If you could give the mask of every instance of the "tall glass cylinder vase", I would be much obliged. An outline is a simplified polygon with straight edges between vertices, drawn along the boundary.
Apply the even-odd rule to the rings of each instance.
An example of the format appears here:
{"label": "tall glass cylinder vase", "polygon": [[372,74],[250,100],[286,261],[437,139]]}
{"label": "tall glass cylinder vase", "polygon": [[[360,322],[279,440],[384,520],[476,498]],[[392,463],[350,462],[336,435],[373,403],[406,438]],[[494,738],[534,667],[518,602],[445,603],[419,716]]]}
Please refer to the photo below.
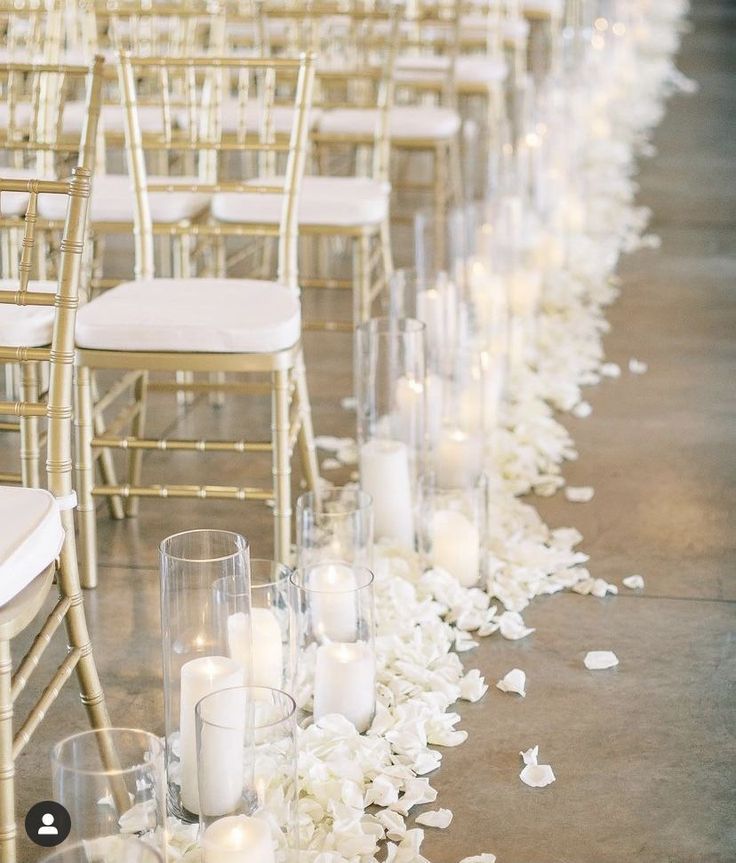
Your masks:
{"label": "tall glass cylinder vase", "polygon": [[376,685],[375,650],[375,615],[373,593],[373,574],[370,570],[335,562],[317,565],[295,572],[293,578],[298,597],[299,641],[297,703],[301,709],[310,710],[315,720],[331,714],[341,714],[362,733],[370,727],[375,713]]}
{"label": "tall glass cylinder vase", "polygon": [[389,541],[405,549],[413,549],[415,544],[416,495],[418,478],[423,474],[425,458],[426,404],[425,325],[414,319],[378,318],[362,323],[356,330],[356,391],[358,406],[358,435],[361,487],[373,500],[374,527],[376,539]]}
{"label": "tall glass cylinder vase", "polygon": [[[292,570],[281,563],[264,559],[250,559],[250,597],[243,597],[240,579],[228,576],[217,580],[213,586],[215,609],[219,629],[227,646],[228,655],[250,671],[251,685],[291,691],[294,680],[296,657],[294,606],[294,590],[291,581]],[[250,620],[241,609],[250,605]]]}
{"label": "tall glass cylinder vase", "polygon": [[239,587],[237,612],[242,615],[249,634],[250,619],[249,578],[249,553],[247,541],[239,534],[215,530],[197,530],[177,534],[164,540],[160,547],[161,569],[161,604],[166,752],[166,763],[170,811],[185,821],[197,821],[198,805],[195,727],[195,705],[204,696],[219,689],[241,685],[249,680],[249,670],[229,655],[226,637],[215,612],[213,587],[218,578],[232,578]]}
{"label": "tall glass cylinder vase", "polygon": [[164,747],[158,737],[140,729],[110,728],[82,732],[66,738],[54,746],[51,753],[52,783],[54,799],[68,810],[71,821],[71,839],[94,843],[94,847],[110,854],[99,859],[114,859],[114,853],[126,838],[139,837],[151,848],[165,854],[165,833],[166,799],[164,765]]}
{"label": "tall glass cylinder vase", "polygon": [[266,687],[244,686],[219,691],[202,698],[197,707],[197,741],[202,863],[283,863],[295,859],[298,852],[296,706],[292,696],[282,691]]}
{"label": "tall glass cylinder vase", "polygon": [[345,487],[306,492],[298,498],[296,506],[297,538],[297,552],[298,568],[303,568],[328,560],[341,560],[355,565],[371,567],[372,563],[373,539],[373,505],[371,495],[359,488]]}

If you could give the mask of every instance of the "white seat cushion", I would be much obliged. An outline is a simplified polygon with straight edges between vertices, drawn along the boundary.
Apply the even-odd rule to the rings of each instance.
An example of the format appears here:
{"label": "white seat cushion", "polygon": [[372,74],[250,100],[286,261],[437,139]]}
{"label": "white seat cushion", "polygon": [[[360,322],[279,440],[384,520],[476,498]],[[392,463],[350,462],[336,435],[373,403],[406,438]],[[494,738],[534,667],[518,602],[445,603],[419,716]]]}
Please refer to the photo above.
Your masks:
{"label": "white seat cushion", "polygon": [[[460,117],[453,109],[429,106],[396,106],[390,111],[389,124],[389,132],[391,140],[399,143],[403,140],[417,139],[434,141],[452,138],[460,128]],[[368,138],[374,134],[377,118],[377,111],[347,108],[325,111],[318,124],[319,130],[326,133],[363,136]]]}
{"label": "white seat cushion", "polygon": [[[126,175],[104,174],[93,178],[90,206],[90,221],[94,223],[113,222],[132,223],[134,219],[134,196],[131,178]],[[150,192],[151,217],[154,223],[170,224],[195,217],[208,207],[210,200],[209,194],[200,192],[184,191],[180,192]],[[66,203],[62,196],[43,196],[39,203],[39,213],[42,218],[53,220],[64,218]],[[197,183],[197,178],[153,176],[148,176],[148,183]]]}
{"label": "white seat cushion", "polygon": [[[307,176],[303,178],[299,204],[299,225],[312,225],[346,227],[379,224],[388,216],[390,192],[390,185],[367,178],[351,177]],[[225,222],[278,224],[281,216],[282,199],[279,195],[239,193],[217,193],[212,200],[212,215],[217,219]],[[257,185],[283,184],[283,178],[264,178],[251,181]]]}
{"label": "white seat cushion", "polygon": [[[54,307],[28,306],[19,306],[0,303],[0,344],[10,347],[26,346],[31,347],[41,347],[51,344],[54,317]],[[30,281],[29,291],[56,293],[58,285],[52,281]],[[18,280],[2,279],[0,283],[0,291],[18,291]]]}
{"label": "white seat cushion", "polygon": [[562,13],[564,5],[564,0],[522,0],[521,7],[523,12],[532,15],[538,15],[560,17]]}
{"label": "white seat cushion", "polygon": [[299,301],[290,290],[274,282],[242,279],[165,279],[161,278],[124,283],[107,291],[81,308],[77,316],[76,341],[80,348],[126,351],[234,353],[272,352],[289,348],[299,340],[301,325]]}
{"label": "white seat cushion", "polygon": [[62,547],[64,532],[57,503],[53,496],[46,490],[6,486],[0,486],[0,594],[0,605],[5,605],[48,567],[57,557]]}
{"label": "white seat cushion", "polygon": [[[490,84],[504,81],[507,74],[506,64],[502,59],[479,54],[459,56],[456,63],[456,79],[458,84]],[[396,70],[396,80],[400,82],[413,80],[428,81],[436,80],[440,82],[449,72],[450,65],[449,58],[439,55],[406,55],[397,59]]]}
{"label": "white seat cushion", "polygon": [[[501,19],[501,30],[504,40],[515,43],[524,43],[528,37],[530,26],[526,19],[519,17]],[[487,15],[477,13],[464,15],[461,24],[463,38],[471,38],[484,39],[487,34],[488,28]]]}
{"label": "white seat cushion", "polygon": [[[122,105],[107,104],[102,106],[100,120],[105,132],[119,135],[123,135],[125,131],[125,117]],[[84,102],[69,102],[64,105],[62,127],[65,133],[80,133],[82,129],[87,107]],[[159,132],[163,130],[163,114],[161,106],[151,105],[139,105],[137,109],[141,132]]]}

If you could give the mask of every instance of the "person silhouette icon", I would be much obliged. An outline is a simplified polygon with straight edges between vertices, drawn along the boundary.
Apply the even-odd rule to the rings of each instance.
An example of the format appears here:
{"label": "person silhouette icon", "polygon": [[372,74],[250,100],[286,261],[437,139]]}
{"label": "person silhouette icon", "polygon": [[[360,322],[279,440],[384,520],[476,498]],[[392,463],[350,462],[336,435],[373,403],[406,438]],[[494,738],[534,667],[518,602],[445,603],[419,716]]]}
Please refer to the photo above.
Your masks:
{"label": "person silhouette icon", "polygon": [[56,826],[54,826],[54,815],[50,813],[45,813],[42,817],[42,825],[38,830],[38,835],[58,835],[59,832]]}
{"label": "person silhouette icon", "polygon": [[71,817],[67,809],[61,804],[52,800],[46,800],[35,803],[28,811],[25,818],[25,830],[28,837],[35,845],[46,847],[56,847],[66,840],[71,831]]}

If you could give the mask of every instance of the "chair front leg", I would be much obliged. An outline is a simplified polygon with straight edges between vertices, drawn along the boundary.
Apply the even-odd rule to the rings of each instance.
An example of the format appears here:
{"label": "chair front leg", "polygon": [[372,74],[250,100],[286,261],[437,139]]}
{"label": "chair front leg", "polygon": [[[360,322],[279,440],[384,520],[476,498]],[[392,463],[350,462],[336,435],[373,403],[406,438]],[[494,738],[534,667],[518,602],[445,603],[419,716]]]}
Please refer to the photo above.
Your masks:
{"label": "chair front leg", "polygon": [[[133,419],[131,430],[131,435],[136,438],[140,438],[144,436],[146,414],[148,373],[142,371],[136,380],[134,388],[134,398],[137,404],[137,411]],[[143,451],[135,448],[129,451],[128,476],[128,482],[130,486],[139,486],[141,482]],[[125,516],[134,517],[138,516],[140,499],[132,494],[125,503]]]}
{"label": "chair front leg", "polygon": [[319,469],[316,451],[310,401],[306,376],[306,370],[302,351],[300,350],[296,360],[294,375],[297,406],[300,420],[299,441],[303,469],[309,489],[314,492],[318,492],[319,482]]}
{"label": "chair front leg", "polygon": [[13,704],[11,690],[12,660],[9,641],[2,639],[0,643],[0,859],[1,863],[16,863],[16,836],[14,775],[15,771],[13,753]]}
{"label": "chair front leg", "polygon": [[96,515],[93,495],[94,477],[94,457],[92,447],[93,429],[93,410],[89,368],[77,366],[75,378],[75,420],[76,432],[75,439],[76,473],[77,481],[79,538],[81,553],[81,587],[93,589],[97,584],[96,533]]}

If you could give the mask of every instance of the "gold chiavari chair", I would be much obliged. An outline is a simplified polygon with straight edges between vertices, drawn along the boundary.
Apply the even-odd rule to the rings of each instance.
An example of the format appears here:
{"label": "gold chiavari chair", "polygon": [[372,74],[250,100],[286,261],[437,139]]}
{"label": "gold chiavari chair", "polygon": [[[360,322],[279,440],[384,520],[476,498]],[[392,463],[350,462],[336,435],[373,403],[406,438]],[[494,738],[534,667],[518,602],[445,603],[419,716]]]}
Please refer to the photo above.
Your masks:
{"label": "gold chiavari chair", "polygon": [[[397,7],[391,6],[386,14],[367,10],[363,4],[354,2],[347,9],[343,3],[311,3],[301,8],[266,6],[265,17],[256,24],[267,40],[269,32],[278,34],[277,45],[268,47],[271,54],[286,55],[312,50],[317,56],[311,132],[313,168],[303,177],[299,210],[299,230],[301,238],[318,242],[333,238],[346,239],[352,246],[353,271],[351,280],[312,274],[306,278],[301,267],[301,287],[353,288],[353,321],[305,321],[305,328],[352,331],[354,325],[370,317],[372,305],[387,284],[393,267],[391,248],[389,209],[390,204],[388,118],[393,102],[393,72],[399,20]],[[251,196],[227,193],[213,196],[212,215],[222,222],[264,222],[267,217],[262,204]],[[338,133],[320,131],[319,119],[347,106],[364,119],[357,130]],[[291,117],[283,110],[274,117],[276,134],[283,133]],[[232,112],[228,133],[234,136],[237,111]],[[272,223],[278,221],[278,201],[273,201]],[[255,181],[274,181],[264,176]]]}
{"label": "gold chiavari chair", "polygon": [[[23,417],[46,418],[48,426],[46,463],[49,490],[0,485],[0,717],[0,859],[5,863],[16,862],[15,763],[71,674],[76,672],[82,699],[93,728],[110,726],[84,613],[75,546],[71,440],[74,333],[90,185],[90,170],[81,166],[73,169],[71,180],[0,179],[0,211],[4,195],[26,195],[24,231],[16,284],[0,290],[0,308],[29,313],[34,306],[44,313],[53,310],[51,346],[23,345],[14,341],[0,348],[0,359],[24,364],[45,362],[49,365],[49,391],[45,402],[23,399],[13,402],[0,402],[0,412]],[[31,282],[39,197],[55,195],[67,200],[66,218],[59,247],[55,289],[49,290]],[[14,731],[13,704],[29,682],[53,636],[62,623],[66,629],[68,651],[24,721]],[[11,642],[33,622],[51,592],[55,576],[59,596],[23,659],[13,672]],[[91,74],[88,118],[83,153],[92,153],[99,106],[99,66]]]}
{"label": "gold chiavari chair", "polygon": [[41,3],[30,0],[3,0],[0,4],[0,62],[58,62],[61,47],[63,24],[63,0],[51,0]]}
{"label": "gold chiavari chair", "polygon": [[[188,53],[217,56],[222,54],[225,24],[222,7],[213,0],[192,0],[186,3],[163,3],[129,2],[103,3],[88,0],[69,10],[65,44],[68,52],[84,63],[97,53],[110,59],[103,97],[101,124],[105,147],[100,149],[89,215],[94,252],[92,291],[113,286],[122,279],[107,272],[105,265],[105,243],[107,237],[132,234],[134,219],[134,194],[125,162],[125,116],[115,67],[119,51],[124,50],[138,56],[184,56]],[[189,264],[185,244],[172,241],[170,224],[195,222],[206,215],[210,202],[209,195],[182,190],[166,194],[154,194],[151,199],[153,227],[158,239],[161,266],[166,274],[186,275]],[[140,108],[140,122],[143,132],[162,132],[163,124],[161,105],[151,104]],[[74,137],[80,129],[85,106],[79,101],[66,107],[63,130]],[[43,218],[58,217],[58,203],[49,200],[42,211]],[[161,175],[167,174],[168,166],[163,158],[156,172]]]}
{"label": "gold chiavari chair", "polygon": [[[92,171],[95,150],[87,139],[85,131],[75,136],[64,136],[61,132],[66,105],[83,95],[89,76],[89,67],[31,63],[9,63],[0,66],[0,92],[4,97],[6,121],[0,129],[0,175],[8,179],[18,179],[67,177],[75,163]],[[24,234],[28,194],[18,192],[5,194],[0,219],[0,289],[9,290],[20,276],[18,258]],[[50,345],[54,317],[52,309],[16,309],[0,305],[0,341],[8,345],[13,340],[35,347]],[[57,196],[42,196],[35,211],[34,268],[40,279],[48,280],[49,247],[55,244],[65,222],[65,198]],[[3,473],[0,478],[3,482],[21,482],[28,487],[38,487],[40,483],[40,449],[39,418],[31,415],[3,422],[0,430],[19,430],[21,438],[21,474]],[[18,390],[21,398],[33,401],[39,398],[44,368],[41,363],[23,363]],[[60,198],[55,220],[44,219],[41,214],[43,198]],[[53,291],[52,282],[37,282],[35,288]],[[102,60],[95,64],[96,81],[102,74]],[[6,369],[18,368],[14,364],[5,362]]]}
{"label": "gold chiavari chair", "polygon": [[[162,497],[274,500],[275,558],[287,561],[291,553],[291,452],[298,439],[308,483],[314,489],[318,479],[308,394],[300,341],[301,326],[296,259],[298,193],[305,160],[308,107],[314,79],[314,58],[133,58],[122,55],[120,73],[126,108],[129,163],[136,192],[136,279],[113,288],[88,303],[80,312],[77,327],[78,448],[80,535],[84,550],[82,583],[90,588],[96,584],[96,529],[93,496]],[[193,237],[204,246],[226,234],[241,236],[249,233],[278,240],[278,275],[276,281],[230,278],[155,278],[150,194],[180,188],[174,175],[166,184],[148,178],[146,156],[156,161],[161,153],[186,171],[196,159],[199,179],[185,187],[210,194],[248,191],[263,198],[279,194],[283,214],[278,226],[249,226],[202,223]],[[94,409],[88,381],[92,369],[267,374],[272,404],[272,434],[268,441],[161,440],[144,436],[146,377],[138,376],[132,401],[108,427],[124,429],[131,425],[131,432],[93,436]],[[141,455],[148,451],[272,453],[273,487],[198,485],[146,485],[141,482]],[[223,138],[222,93],[236,87],[244,112],[250,95],[259,99],[266,115],[273,109],[275,94],[285,86],[295,88],[292,131],[289,141],[278,140],[265,120],[235,140]],[[284,185],[247,186],[244,180],[220,180],[220,166],[227,156],[252,156],[257,165],[261,157],[287,159]],[[128,483],[117,486],[94,485],[94,452],[117,447],[130,453]],[[153,92],[164,105],[164,133],[143,135],[138,120],[138,100],[145,104]],[[217,386],[227,392],[247,392],[250,384],[233,381]]]}
{"label": "gold chiavari chair", "polygon": [[[431,192],[435,214],[437,263],[440,269],[444,268],[446,216],[449,206],[462,201],[462,181],[460,165],[459,136],[461,121],[457,108],[457,92],[455,73],[459,44],[459,10],[461,0],[442,0],[437,4],[407,3],[404,18],[399,29],[395,81],[395,100],[388,116],[388,133],[392,152],[391,164],[392,188],[413,193]],[[320,134],[353,135],[368,122],[364,116],[350,108],[327,112],[318,121],[317,129]],[[423,163],[421,173],[412,174],[410,159],[427,155],[432,160],[428,171]],[[387,3],[376,3],[376,8],[384,9]],[[431,178],[428,183],[425,176],[429,171]]]}

